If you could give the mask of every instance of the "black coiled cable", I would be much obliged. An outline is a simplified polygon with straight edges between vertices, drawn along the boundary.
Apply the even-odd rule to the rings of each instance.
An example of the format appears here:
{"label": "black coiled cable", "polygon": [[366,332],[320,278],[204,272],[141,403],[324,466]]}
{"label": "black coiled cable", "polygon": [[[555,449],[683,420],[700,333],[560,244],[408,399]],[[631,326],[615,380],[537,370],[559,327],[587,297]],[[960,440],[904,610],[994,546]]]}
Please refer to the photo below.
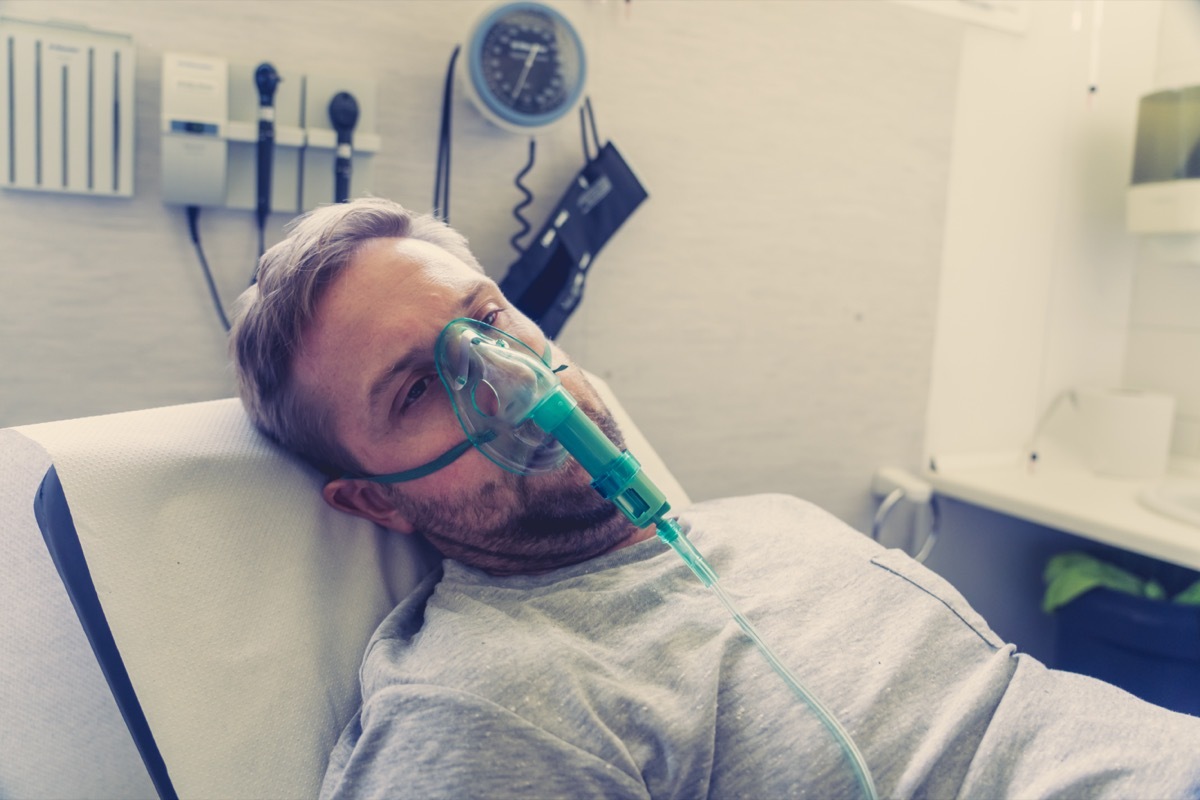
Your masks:
{"label": "black coiled cable", "polygon": [[522,228],[510,238],[510,245],[521,255],[524,251],[520,244],[520,239],[526,235],[531,229],[531,225],[521,212],[533,202],[534,194],[522,183],[522,179],[531,171],[535,163],[536,147],[536,140],[531,136],[529,144],[529,154],[527,163],[514,179],[514,184],[525,198],[513,208],[512,213]]}

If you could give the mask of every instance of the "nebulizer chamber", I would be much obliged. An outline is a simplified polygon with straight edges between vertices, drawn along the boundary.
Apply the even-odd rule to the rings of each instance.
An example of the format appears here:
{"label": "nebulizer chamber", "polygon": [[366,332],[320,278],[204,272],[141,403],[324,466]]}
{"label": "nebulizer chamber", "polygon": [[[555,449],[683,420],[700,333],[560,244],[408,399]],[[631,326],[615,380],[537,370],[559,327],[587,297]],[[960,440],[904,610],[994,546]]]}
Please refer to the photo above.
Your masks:
{"label": "nebulizer chamber", "polygon": [[444,328],[435,347],[436,367],[469,441],[495,463],[520,475],[552,470],[570,453],[593,478],[592,485],[604,498],[612,501],[635,527],[654,525],[659,538],[672,548],[705,586],[709,587],[793,693],[811,709],[838,743],[865,798],[877,798],[875,786],[861,752],[831,712],[790,673],[724,591],[715,572],[668,513],[670,508],[663,492],[646,475],[633,455],[616,447],[563,386],[550,362],[550,346],[540,355],[521,340],[488,324],[468,319],[455,319]]}

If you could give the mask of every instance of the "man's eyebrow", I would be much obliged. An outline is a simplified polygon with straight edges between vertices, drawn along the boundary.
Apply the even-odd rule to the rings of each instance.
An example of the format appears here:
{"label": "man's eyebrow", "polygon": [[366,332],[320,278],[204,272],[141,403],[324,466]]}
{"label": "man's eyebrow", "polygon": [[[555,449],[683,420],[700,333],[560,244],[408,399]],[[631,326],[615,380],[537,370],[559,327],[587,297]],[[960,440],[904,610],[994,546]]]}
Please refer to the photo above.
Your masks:
{"label": "man's eyebrow", "polygon": [[411,350],[406,353],[378,377],[372,385],[368,395],[368,407],[373,410],[381,397],[396,377],[409,369],[411,364],[416,358],[417,354],[416,350]]}
{"label": "man's eyebrow", "polygon": [[[407,351],[389,367],[380,374],[372,384],[367,397],[369,409],[373,411],[380,398],[386,391],[396,377],[408,371],[411,367],[421,356],[423,349],[414,347]],[[492,288],[492,283],[480,283],[462,297],[459,304],[459,312],[464,313],[477,301],[480,295]]]}

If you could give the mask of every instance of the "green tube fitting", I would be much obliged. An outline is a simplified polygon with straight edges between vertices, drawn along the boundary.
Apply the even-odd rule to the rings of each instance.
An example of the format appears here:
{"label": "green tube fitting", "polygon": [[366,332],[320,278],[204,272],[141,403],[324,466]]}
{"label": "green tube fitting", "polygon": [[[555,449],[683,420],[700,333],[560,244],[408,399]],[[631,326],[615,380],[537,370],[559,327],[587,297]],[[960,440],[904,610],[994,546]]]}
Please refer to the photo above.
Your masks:
{"label": "green tube fitting", "polygon": [[717,582],[718,577],[713,569],[686,536],[682,536],[678,525],[673,519],[659,518],[656,522],[656,530],[658,537],[672,548],[683,560],[705,587],[712,587]]}
{"label": "green tube fitting", "polygon": [[558,386],[543,399],[529,416],[536,425],[557,439],[570,454],[577,459],[592,478],[604,475],[621,454],[608,438],[584,412],[575,400],[564,387]]}
{"label": "green tube fitting", "polygon": [[639,462],[630,453],[620,451],[587,415],[564,387],[558,386],[543,399],[529,414],[533,422],[560,442],[563,446],[583,467],[593,479],[592,486],[605,498],[611,500],[634,525],[644,528],[666,513],[669,507],[664,494],[644,473]]}

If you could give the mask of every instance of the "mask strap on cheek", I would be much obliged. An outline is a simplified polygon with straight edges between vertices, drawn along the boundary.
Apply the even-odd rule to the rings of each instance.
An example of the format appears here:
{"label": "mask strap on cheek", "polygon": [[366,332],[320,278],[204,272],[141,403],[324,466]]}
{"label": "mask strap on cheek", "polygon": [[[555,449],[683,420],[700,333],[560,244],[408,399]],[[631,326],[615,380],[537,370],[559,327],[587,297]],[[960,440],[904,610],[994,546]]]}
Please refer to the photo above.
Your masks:
{"label": "mask strap on cheek", "polygon": [[[408,470],[393,473],[377,475],[370,475],[351,472],[343,473],[340,477],[344,479],[360,479],[382,484],[386,484],[413,481],[433,473],[449,465],[477,445],[473,441],[467,440],[460,443],[433,460],[421,466]],[[492,440],[496,434],[490,431],[480,436],[476,442],[481,444]]]}
{"label": "mask strap on cheek", "polygon": [[[550,367],[552,363],[552,355],[551,346],[548,341],[542,355],[541,359],[546,366]],[[556,367],[552,368],[552,373],[557,374],[567,369],[570,365],[563,363]]]}

